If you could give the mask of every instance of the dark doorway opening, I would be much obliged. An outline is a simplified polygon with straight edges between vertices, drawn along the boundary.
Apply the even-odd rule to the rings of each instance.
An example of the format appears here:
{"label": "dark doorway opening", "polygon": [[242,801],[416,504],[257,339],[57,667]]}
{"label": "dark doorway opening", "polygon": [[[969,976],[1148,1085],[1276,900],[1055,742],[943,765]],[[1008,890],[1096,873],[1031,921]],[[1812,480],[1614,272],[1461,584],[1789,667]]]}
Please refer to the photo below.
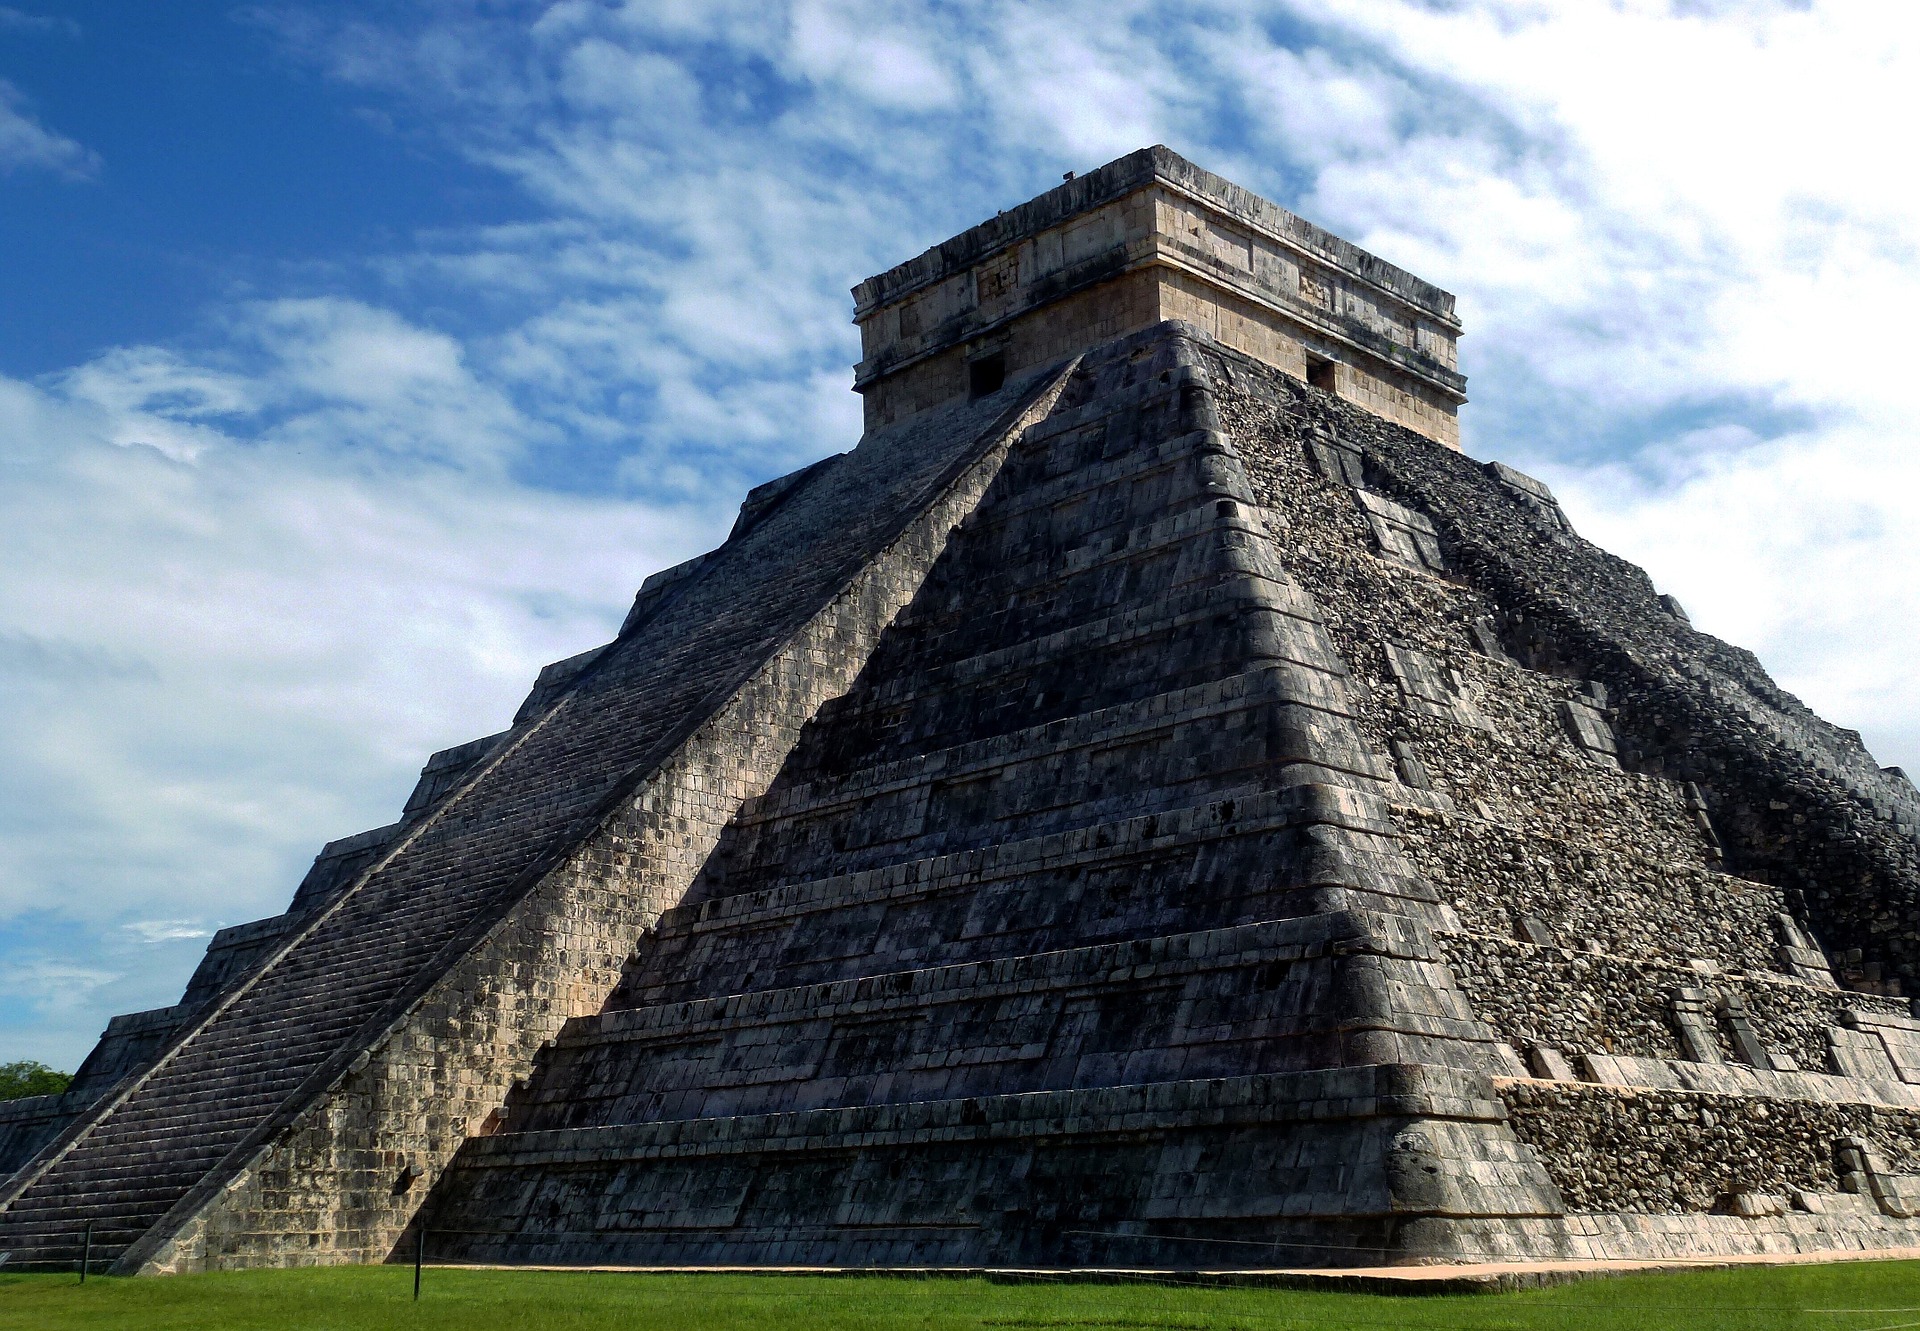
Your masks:
{"label": "dark doorway opening", "polygon": [[1309,354],[1307,358],[1307,381],[1311,386],[1330,392],[1337,392],[1336,362]]}
{"label": "dark doorway opening", "polygon": [[968,390],[970,399],[977,399],[997,391],[1004,385],[1006,377],[1006,360],[1004,351],[997,351],[969,360],[968,365]]}

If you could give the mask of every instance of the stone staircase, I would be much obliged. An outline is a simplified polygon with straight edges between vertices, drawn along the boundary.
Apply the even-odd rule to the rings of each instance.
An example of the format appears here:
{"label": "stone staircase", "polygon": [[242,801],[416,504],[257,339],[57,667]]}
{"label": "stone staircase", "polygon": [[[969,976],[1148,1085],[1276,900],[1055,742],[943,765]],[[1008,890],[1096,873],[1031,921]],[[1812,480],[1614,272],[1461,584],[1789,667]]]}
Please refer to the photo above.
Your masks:
{"label": "stone staircase", "polygon": [[[526,716],[396,839],[361,877],[313,917],[250,977],[200,1014],[144,1074],[94,1106],[9,1182],[0,1219],[0,1246],[17,1269],[71,1265],[90,1221],[96,1261],[141,1263],[298,1121],[308,1122],[413,1008],[603,824],[743,682],[781,661],[796,631],[847,599],[850,581],[870,574],[877,552],[912,535],[928,510],[1039,395],[1059,392],[1058,373],[877,437],[765,506],[669,598],[660,598],[549,705]],[[527,988],[554,1003],[599,1005],[614,968],[647,919],[684,890],[684,882],[664,902],[632,901],[636,916],[623,937],[617,919],[581,921],[588,957],[559,957],[574,969],[530,976]],[[371,1178],[368,1165],[329,1186],[347,1199],[401,1192],[421,1157],[420,1140],[394,1139],[384,1155],[410,1161]],[[437,1056],[462,1067],[447,1082],[498,1083],[495,1104],[516,1069],[512,1059],[452,1048]],[[834,672],[858,668],[858,634],[852,624],[838,632],[847,661],[800,661],[780,668],[829,690]],[[697,777],[693,796],[721,824],[749,789],[737,781]],[[466,1117],[429,1087],[418,1116],[458,1143]],[[289,1215],[274,1215],[270,1184],[262,1229],[299,1226]],[[377,1163],[383,1143],[357,1140],[348,1145]],[[535,1027],[570,1015],[565,1007],[528,1017]],[[849,612],[865,620],[892,612],[852,602]],[[807,715],[820,700],[802,696]]]}

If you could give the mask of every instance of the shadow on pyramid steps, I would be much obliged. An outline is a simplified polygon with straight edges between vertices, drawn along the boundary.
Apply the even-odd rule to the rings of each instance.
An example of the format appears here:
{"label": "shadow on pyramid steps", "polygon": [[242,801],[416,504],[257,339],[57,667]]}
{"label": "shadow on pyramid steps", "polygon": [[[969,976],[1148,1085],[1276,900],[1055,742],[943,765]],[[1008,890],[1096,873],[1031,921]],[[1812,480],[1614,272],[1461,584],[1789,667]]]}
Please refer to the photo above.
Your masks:
{"label": "shadow on pyramid steps", "polygon": [[447,1256],[474,1261],[864,1265],[1291,1265],[1387,1258],[1413,1216],[1550,1216],[1562,1209],[1546,1172],[1509,1130],[1489,1076],[1523,1071],[1457,992],[1433,933],[1450,915],[1400,852],[1387,807],[1396,780],[1358,727],[1345,668],[1308,593],[1289,574],[1218,412],[1195,330],[1167,324],[1089,354],[1051,416],[1030,428],[852,686],[811,722],[770,788],[741,808],[683,905],[665,913],[602,1014],[570,1023],[494,1134],[468,1144],[428,1204],[429,1223]]}

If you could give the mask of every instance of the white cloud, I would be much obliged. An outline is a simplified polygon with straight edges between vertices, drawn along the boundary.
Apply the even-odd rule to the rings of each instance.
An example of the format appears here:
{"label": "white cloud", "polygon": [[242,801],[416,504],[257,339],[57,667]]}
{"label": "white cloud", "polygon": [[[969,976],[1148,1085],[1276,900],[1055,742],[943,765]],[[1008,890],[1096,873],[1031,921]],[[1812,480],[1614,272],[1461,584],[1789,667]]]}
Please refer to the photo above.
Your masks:
{"label": "white cloud", "polygon": [[949,63],[953,53],[952,39],[924,14],[911,16],[920,22],[901,22],[896,6],[803,0],[793,7],[790,23],[791,69],[812,83],[841,86],[865,102],[887,110],[926,111],[953,106],[960,90]]}
{"label": "white cloud", "polygon": [[1865,422],[1767,439],[1677,440],[1675,465],[1652,478],[1622,466],[1549,471],[1582,534],[1615,551],[1631,551],[1662,588],[1678,596],[1698,627],[1756,651],[1771,672],[1835,722],[1862,730],[1879,759],[1920,772],[1920,718],[1911,675],[1920,605],[1911,570],[1920,567],[1920,464],[1914,460],[1911,432]]}
{"label": "white cloud", "polygon": [[1915,566],[1913,493],[1920,490],[1920,413],[1909,390],[1907,311],[1920,303],[1920,186],[1890,163],[1906,156],[1903,107],[1920,68],[1920,17],[1837,5],[1761,4],[1716,10],[1581,0],[1548,6],[1493,0],[1439,8],[1394,0],[1342,0],[1310,13],[1410,87],[1429,87],[1428,105],[1470,102],[1481,116],[1425,114],[1397,147],[1358,147],[1318,171],[1308,203],[1329,223],[1461,291],[1475,399],[1467,417],[1469,440],[1551,475],[1588,535],[1644,565],[1712,631],[1756,650],[1780,680],[1838,723],[1860,727],[1884,762],[1920,760],[1920,703],[1906,672],[1920,595],[1901,571]]}
{"label": "white cloud", "polygon": [[0,175],[21,168],[46,170],[70,179],[82,179],[94,175],[100,166],[97,155],[79,143],[45,127],[27,108],[26,99],[14,85],[0,78]]}
{"label": "white cloud", "polygon": [[216,422],[253,410],[255,385],[242,376],[189,363],[174,352],[150,346],[112,349],[96,359],[57,376],[61,396],[71,407],[82,408],[107,440],[122,447],[145,446],[177,461],[190,461],[209,448],[228,441]]}
{"label": "white cloud", "polygon": [[161,920],[138,920],[125,923],[121,927],[142,943],[151,944],[209,938],[213,931],[196,920],[165,919]]}
{"label": "white cloud", "polygon": [[46,956],[10,958],[9,965],[0,969],[0,1011],[14,1011],[32,1018],[11,1041],[5,1062],[20,1058],[37,1058],[71,1070],[104,1023],[102,1008],[110,1008],[114,983],[122,978],[122,972],[111,967]]}
{"label": "white cloud", "polygon": [[[446,341],[380,310],[277,301],[229,312],[226,368],[146,347],[115,351],[38,387],[0,380],[0,448],[10,464],[0,492],[0,562],[33,575],[0,580],[0,670],[10,702],[0,724],[0,904],[8,967],[52,966],[71,953],[104,960],[86,1002],[32,1010],[40,1039],[64,1042],[70,1064],[110,1011],[171,1003],[208,929],[278,911],[322,841],[391,820],[427,753],[504,726],[539,665],[608,638],[643,575],[709,543],[718,513],[530,488],[508,477],[517,417],[469,376]],[[454,447],[461,432],[494,436],[478,449]]]}
{"label": "white cloud", "polygon": [[[1468,327],[1469,443],[1550,478],[1585,532],[1648,566],[1704,626],[1757,649],[1781,680],[1841,724],[1860,725],[1883,760],[1920,768],[1920,707],[1904,665],[1920,597],[1911,587],[1920,414],[1905,392],[1906,311],[1920,304],[1920,215],[1903,140],[1920,17],[1836,3],[1669,4],[1654,0],[1303,0],[944,5],[567,1],[537,9],[425,6],[372,21],[282,8],[259,20],[388,120],[430,134],[518,184],[538,214],[509,226],[452,228],[359,261],[379,295],[280,291],[224,306],[165,346],[122,347],[33,386],[0,381],[0,445],[22,458],[0,489],[0,558],[46,575],[0,584],[0,669],[34,702],[0,719],[1,797],[19,801],[0,862],[0,912],[77,911],[119,971],[87,1003],[165,1002],[192,959],[191,939],[114,953],[130,922],[231,921],[274,909],[319,841],[390,818],[421,756],[503,722],[536,665],[603,637],[643,573],[703,545],[744,486],[854,440],[848,286],[1078,169],[1160,140],[1458,292]],[[35,160],[70,172],[94,169],[72,144]],[[16,120],[57,145],[16,103],[0,104],[0,146]]]}
{"label": "white cloud", "polygon": [[31,14],[11,6],[0,6],[0,31],[43,33],[56,33],[74,38],[80,34],[79,25],[69,18],[59,18]]}
{"label": "white cloud", "polygon": [[[1545,7],[1496,0],[1440,9],[1412,3],[1347,1],[1314,9],[1398,65],[1452,88],[1505,118],[1520,137],[1518,161],[1456,178],[1482,192],[1503,175],[1530,195],[1529,207],[1459,207],[1473,200],[1447,191],[1435,199],[1418,171],[1397,191],[1382,178],[1363,194],[1339,168],[1321,186],[1351,210],[1370,209],[1381,222],[1447,203],[1452,244],[1434,255],[1446,278],[1482,297],[1478,335],[1511,340],[1545,321],[1593,329],[1566,366],[1536,367],[1562,386],[1591,392],[1608,367],[1635,371],[1612,388],[1650,402],[1737,392],[1766,394],[1825,408],[1852,409],[1893,382],[1901,299],[1920,279],[1912,177],[1885,164],[1902,156],[1905,90],[1920,67],[1920,22],[1903,10],[1872,14],[1834,5],[1760,4],[1716,14],[1585,0]],[[1849,311],[1847,337],[1809,336],[1830,300]],[[1367,154],[1347,169],[1361,175],[1400,157]],[[1514,242],[1518,262],[1501,263],[1492,248]]]}

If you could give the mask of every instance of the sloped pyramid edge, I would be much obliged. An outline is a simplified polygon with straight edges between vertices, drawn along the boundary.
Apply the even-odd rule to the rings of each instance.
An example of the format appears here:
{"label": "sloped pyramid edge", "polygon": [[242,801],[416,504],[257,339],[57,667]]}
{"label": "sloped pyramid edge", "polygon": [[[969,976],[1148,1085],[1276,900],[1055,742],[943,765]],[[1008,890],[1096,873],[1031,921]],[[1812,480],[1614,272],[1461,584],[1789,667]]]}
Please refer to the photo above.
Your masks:
{"label": "sloped pyramid edge", "polygon": [[[1071,375],[1071,363],[1012,386],[947,424],[961,446],[948,469],[880,524],[873,545],[846,563],[798,624],[773,625],[732,682],[680,719],[659,751],[472,920],[369,1021],[121,1253],[114,1269],[128,1273],[187,1269],[210,1264],[363,1260],[382,1258],[427,1190],[411,1181],[431,1177],[469,1130],[495,1108],[541,1044],[568,1015],[597,1008],[635,936],[682,891],[703,858],[702,843],[775,767],[812,711],[848,679],[988,483],[1022,425],[1051,404]],[[61,1185],[61,1166],[101,1123],[140,1104],[142,1088],[318,933],[377,874],[461,810],[462,798],[531,735],[565,715],[572,694],[528,725],[248,979],[199,1016],[147,1069],[104,1098],[12,1179],[5,1203]],[[46,1208],[24,1235],[20,1216],[0,1213],[0,1246],[14,1247],[21,1266],[39,1257],[59,1266],[77,1240],[82,1215]],[[113,1199],[83,1198],[108,1213]]]}

